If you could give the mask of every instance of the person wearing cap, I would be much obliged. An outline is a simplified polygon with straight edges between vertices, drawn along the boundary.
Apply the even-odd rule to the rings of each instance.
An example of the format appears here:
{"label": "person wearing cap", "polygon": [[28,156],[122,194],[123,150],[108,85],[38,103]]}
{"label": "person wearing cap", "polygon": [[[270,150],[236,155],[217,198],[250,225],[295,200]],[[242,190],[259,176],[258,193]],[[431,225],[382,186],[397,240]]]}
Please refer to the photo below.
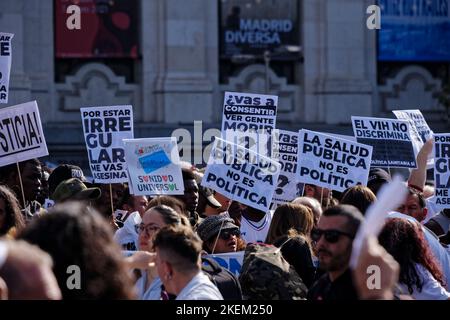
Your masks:
{"label": "person wearing cap", "polygon": [[215,253],[219,253],[236,252],[239,244],[238,241],[240,234],[239,228],[235,225],[233,220],[225,215],[213,215],[205,218],[199,225],[197,229],[197,233],[203,242],[203,250],[210,254]]}
{"label": "person wearing cap", "polygon": [[391,181],[391,177],[388,172],[380,168],[371,168],[369,172],[367,187],[372,191],[375,195],[376,196],[381,187],[386,183],[387,183]]}
{"label": "person wearing cap", "polygon": [[215,198],[213,190],[209,188],[202,186],[198,183],[199,191],[199,197],[197,211],[202,217],[205,217],[213,215],[216,215],[226,210],[221,210],[222,204]]}
{"label": "person wearing cap", "polygon": [[77,178],[71,178],[60,183],[52,195],[52,199],[55,203],[59,203],[64,202],[70,200],[80,200],[91,201],[100,198],[101,194],[101,190],[95,187],[93,188],[89,188],[82,182]]}
{"label": "person wearing cap", "polygon": [[64,181],[72,178],[76,178],[80,180],[80,181],[84,183],[87,181],[81,168],[77,166],[68,164],[61,164],[52,171],[48,179],[48,187],[49,195],[53,194],[60,183]]}

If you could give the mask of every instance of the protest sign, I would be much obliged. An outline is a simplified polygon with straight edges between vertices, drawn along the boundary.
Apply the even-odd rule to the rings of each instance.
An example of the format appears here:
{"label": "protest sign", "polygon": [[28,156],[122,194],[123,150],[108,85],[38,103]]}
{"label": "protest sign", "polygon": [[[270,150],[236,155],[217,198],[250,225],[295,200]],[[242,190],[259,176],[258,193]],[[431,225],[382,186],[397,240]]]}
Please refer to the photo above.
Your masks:
{"label": "protest sign", "polygon": [[243,146],[257,153],[267,156],[271,156],[270,145],[270,134],[275,129],[278,99],[278,96],[230,92],[225,92],[222,122],[222,138],[227,141]]}
{"label": "protest sign", "polygon": [[48,155],[48,152],[45,139],[43,132],[39,111],[36,101],[35,101],[0,109],[0,166],[2,166]]}
{"label": "protest sign", "polygon": [[176,138],[174,137],[166,137],[163,138],[124,139],[125,153],[125,158],[128,164],[129,180],[133,194],[138,195],[180,195],[184,194],[184,186],[180,164]]}
{"label": "protest sign", "polygon": [[352,116],[352,123],[355,136],[358,142],[368,145],[372,145],[373,149],[371,166],[376,167],[416,168],[416,158],[410,134],[410,125],[408,121],[404,120],[385,119],[381,118],[359,117]]}
{"label": "protest sign", "polygon": [[102,107],[80,108],[86,145],[88,153],[91,170],[95,183],[123,183],[128,181],[128,179],[122,139],[131,139],[134,137],[133,128],[133,112],[131,106],[108,106]]}
{"label": "protest sign", "polygon": [[434,172],[435,182],[435,194],[434,201],[439,209],[450,208],[450,134],[434,134],[434,150],[435,168]]}
{"label": "protest sign", "polygon": [[403,120],[408,120],[412,124],[413,124],[419,135],[420,139],[424,144],[428,140],[433,137],[433,132],[428,125],[425,119],[420,110],[394,110],[393,112],[398,119]]}
{"label": "protest sign", "polygon": [[299,131],[298,170],[299,181],[305,183],[312,184],[341,192],[352,186],[358,185],[367,185],[372,152],[372,147],[367,145],[339,138],[316,132],[303,129]]}
{"label": "protest sign", "polygon": [[278,162],[247,149],[216,137],[211,152],[207,167],[201,184],[214,190],[233,200],[265,212],[269,210],[270,205],[275,188],[276,188],[281,166]]}
{"label": "protest sign", "polygon": [[273,197],[272,202],[278,204],[289,202],[302,195],[303,189],[303,184],[297,181],[297,164],[298,142],[298,133],[284,130],[275,129],[272,133],[273,139],[273,159],[277,159],[281,166],[280,174],[278,178],[278,184]]}
{"label": "protest sign", "polygon": [[12,57],[12,50],[11,41],[15,34],[5,33],[0,33],[0,103],[8,103],[9,89],[10,73]]}
{"label": "protest sign", "polygon": [[239,251],[237,252],[228,252],[230,253],[213,254],[207,255],[204,257],[209,258],[213,258],[221,267],[225,268],[237,276],[239,276],[242,267],[244,255],[245,251]]}

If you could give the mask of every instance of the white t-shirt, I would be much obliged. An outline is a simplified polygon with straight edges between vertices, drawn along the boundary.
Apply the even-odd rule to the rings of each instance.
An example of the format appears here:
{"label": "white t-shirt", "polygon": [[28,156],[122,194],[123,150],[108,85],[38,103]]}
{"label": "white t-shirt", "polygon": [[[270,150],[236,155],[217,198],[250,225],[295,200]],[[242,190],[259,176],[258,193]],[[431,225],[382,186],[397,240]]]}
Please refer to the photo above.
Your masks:
{"label": "white t-shirt", "polygon": [[219,290],[203,272],[199,271],[191,280],[181,291],[177,296],[176,300],[224,300]]}
{"label": "white t-shirt", "polygon": [[[425,267],[420,264],[416,264],[416,269],[419,276],[423,281],[422,290],[420,291],[415,287],[413,287],[413,292],[411,295],[414,299],[419,300],[446,300],[450,298],[450,294],[432,275]],[[400,283],[399,286],[404,294],[409,294],[408,287],[404,284]]]}
{"label": "white t-shirt", "polygon": [[273,211],[269,210],[261,220],[257,222],[250,221],[243,216],[241,218],[241,228],[240,226],[241,238],[247,243],[253,243],[260,242],[265,243],[268,232],[270,227],[271,221],[273,217]]}
{"label": "white t-shirt", "polygon": [[427,223],[430,219],[437,215],[441,211],[437,206],[435,203],[434,197],[430,197],[430,198],[425,199],[427,210],[427,215],[425,218],[421,223],[423,224]]}
{"label": "white t-shirt", "polygon": [[138,212],[137,211],[130,214],[128,218],[126,219],[122,228],[118,229],[115,233],[114,238],[116,242],[120,245],[123,250],[134,251],[138,250],[138,245],[139,241],[138,238],[139,236],[136,230],[136,225],[140,224],[142,220]]}

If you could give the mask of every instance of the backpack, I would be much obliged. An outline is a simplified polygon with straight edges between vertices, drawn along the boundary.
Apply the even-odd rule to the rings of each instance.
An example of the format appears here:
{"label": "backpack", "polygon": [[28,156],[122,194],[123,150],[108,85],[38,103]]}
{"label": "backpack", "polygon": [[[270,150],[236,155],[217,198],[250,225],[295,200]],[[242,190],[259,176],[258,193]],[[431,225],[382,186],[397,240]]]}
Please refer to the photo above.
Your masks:
{"label": "backpack", "polygon": [[302,300],[306,299],[307,289],[301,278],[294,269],[283,257],[280,248],[270,245],[259,243],[250,243],[246,248],[244,255],[243,263],[239,279],[242,289],[244,299],[253,300]]}
{"label": "backpack", "polygon": [[242,300],[242,292],[240,284],[238,278],[232,273],[228,270],[220,266],[214,259],[210,258],[202,257],[202,270],[210,279],[219,290],[225,300]]}

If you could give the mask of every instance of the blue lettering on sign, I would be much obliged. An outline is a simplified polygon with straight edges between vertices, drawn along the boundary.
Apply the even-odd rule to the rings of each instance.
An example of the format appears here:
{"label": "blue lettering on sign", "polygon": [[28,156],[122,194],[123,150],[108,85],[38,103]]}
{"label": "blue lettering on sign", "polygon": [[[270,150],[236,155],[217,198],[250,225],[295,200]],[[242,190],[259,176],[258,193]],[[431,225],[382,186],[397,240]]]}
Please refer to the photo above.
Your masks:
{"label": "blue lettering on sign", "polygon": [[143,169],[146,174],[149,174],[154,171],[164,167],[170,164],[171,164],[171,162],[164,151],[160,150],[161,151],[158,151],[140,158],[139,157],[139,162],[141,165]]}
{"label": "blue lettering on sign", "polygon": [[229,260],[229,264],[225,259],[220,258],[216,256],[213,256],[213,259],[222,267],[227,269],[232,273],[238,276],[242,267],[238,260],[234,258],[230,258]]}

